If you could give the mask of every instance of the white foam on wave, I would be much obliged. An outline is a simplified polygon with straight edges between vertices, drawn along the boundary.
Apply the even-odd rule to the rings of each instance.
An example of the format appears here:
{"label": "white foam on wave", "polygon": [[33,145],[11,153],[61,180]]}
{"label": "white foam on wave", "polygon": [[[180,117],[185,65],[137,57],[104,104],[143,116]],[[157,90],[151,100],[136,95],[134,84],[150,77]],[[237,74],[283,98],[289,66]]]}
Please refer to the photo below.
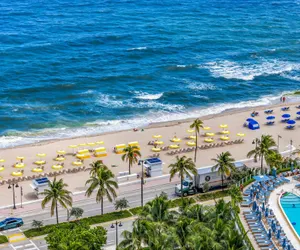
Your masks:
{"label": "white foam on wave", "polygon": [[187,86],[189,89],[201,91],[211,91],[219,89],[213,84],[209,83],[202,83],[196,82],[185,80],[185,83],[189,84]]}
{"label": "white foam on wave", "polygon": [[284,73],[280,74],[282,77],[295,81],[300,81],[300,75],[293,75],[289,73]]}
{"label": "white foam on wave", "polygon": [[136,96],[135,97],[135,98],[145,100],[155,100],[160,99],[163,95],[165,93],[150,94],[146,92],[136,91],[134,92]]}
{"label": "white foam on wave", "polygon": [[204,100],[209,100],[209,97],[201,95],[193,95],[193,97]]}
{"label": "white foam on wave", "polygon": [[127,49],[128,51],[141,50],[145,50],[148,48],[146,47],[137,47],[133,48]]}
{"label": "white foam on wave", "polygon": [[221,113],[227,110],[254,107],[262,105],[269,105],[278,102],[280,95],[276,96],[264,96],[257,100],[253,100],[236,103],[230,103],[212,104],[208,107],[199,109],[187,110],[182,107],[178,107],[172,110],[172,108],[167,109],[163,106],[165,109],[159,106],[164,104],[156,104],[150,101],[148,105],[158,105],[159,111],[153,109],[146,115],[138,115],[135,117],[122,120],[118,119],[109,121],[99,120],[87,123],[83,127],[73,128],[65,128],[45,129],[36,131],[22,132],[16,132],[0,137],[0,147],[4,148],[27,144],[34,143],[46,140],[85,136],[88,135],[93,135],[108,132],[117,131],[139,127],[144,127],[151,123],[166,122],[166,121],[179,120],[190,118],[202,117],[203,116]]}
{"label": "white foam on wave", "polygon": [[209,70],[213,77],[217,78],[222,77],[228,79],[238,79],[247,81],[251,81],[256,77],[263,75],[277,75],[296,70],[300,68],[300,63],[294,63],[286,61],[274,60],[270,61],[262,60],[256,63],[239,63],[231,61],[225,60],[221,60],[223,61],[211,62],[207,63],[198,67],[204,68]]}

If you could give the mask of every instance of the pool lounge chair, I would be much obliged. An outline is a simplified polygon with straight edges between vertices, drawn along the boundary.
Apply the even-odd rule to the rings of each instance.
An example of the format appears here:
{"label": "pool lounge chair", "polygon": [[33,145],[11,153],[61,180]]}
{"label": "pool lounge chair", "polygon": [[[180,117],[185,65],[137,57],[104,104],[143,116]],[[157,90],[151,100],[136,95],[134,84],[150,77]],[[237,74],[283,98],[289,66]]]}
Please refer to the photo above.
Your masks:
{"label": "pool lounge chair", "polygon": [[246,202],[242,202],[241,205],[243,207],[250,207],[253,202],[254,201],[244,201]]}

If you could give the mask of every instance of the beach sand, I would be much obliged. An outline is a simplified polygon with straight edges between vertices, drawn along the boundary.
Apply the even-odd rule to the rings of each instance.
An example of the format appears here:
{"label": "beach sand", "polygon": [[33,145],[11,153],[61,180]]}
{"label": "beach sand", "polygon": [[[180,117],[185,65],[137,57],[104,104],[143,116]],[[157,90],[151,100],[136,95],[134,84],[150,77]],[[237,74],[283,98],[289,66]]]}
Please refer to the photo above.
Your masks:
{"label": "beach sand", "polygon": [[[187,140],[183,138],[188,136],[187,130],[193,119],[188,120],[167,122],[169,123],[153,124],[137,132],[131,131],[124,131],[93,136],[54,141],[43,142],[33,145],[22,146],[14,148],[0,150],[0,158],[5,159],[4,165],[6,169],[0,173],[3,179],[12,179],[11,173],[17,170],[11,166],[16,163],[16,156],[25,156],[25,161],[24,176],[34,175],[31,171],[36,166],[32,163],[38,159],[37,154],[42,153],[47,154],[44,158],[47,162],[44,172],[52,172],[51,166],[58,163],[53,160],[57,155],[56,150],[64,150],[72,154],[72,149],[67,146],[76,144],[100,141],[104,141],[103,145],[107,150],[108,156],[101,158],[97,158],[93,157],[84,161],[86,168],[92,162],[98,159],[102,159],[105,164],[118,176],[119,172],[123,172],[128,170],[128,163],[121,161],[121,155],[113,154],[113,149],[116,144],[138,141],[141,147],[142,158],[144,159],[153,154],[148,142],[153,140],[152,135],[159,134],[163,136],[164,146],[175,144],[169,141],[175,135],[183,140],[180,142],[181,148],[186,147]],[[240,139],[236,133],[245,133],[244,143],[231,145],[203,150],[199,150],[197,154],[197,167],[202,167],[214,164],[211,159],[216,157],[220,153],[229,150],[236,160],[245,159],[247,154],[255,146],[251,143],[255,138],[259,138],[263,134],[271,134],[277,142],[278,134],[282,137],[280,140],[280,151],[286,151],[291,140],[293,140],[293,145],[297,147],[300,143],[299,130],[300,132],[300,123],[296,125],[295,130],[285,130],[286,125],[280,122],[282,114],[287,113],[291,114],[291,118],[295,118],[298,110],[294,107],[300,103],[294,103],[292,104],[283,104],[265,107],[256,107],[255,110],[259,111],[259,115],[255,118],[261,125],[261,129],[253,131],[242,126],[253,110],[254,109],[242,110],[233,110],[225,112],[221,114],[202,117],[205,126],[211,127],[210,132],[217,133],[214,137],[216,142],[221,142],[219,133],[222,129],[218,126],[221,124],[228,124],[228,129],[230,132],[230,140]],[[85,190],[85,183],[89,176],[88,172],[81,172],[74,174],[70,174],[60,175],[59,178],[63,178],[73,192]],[[163,161],[163,173],[168,174],[168,165],[175,161],[175,156],[167,155],[167,151],[160,152],[160,157]],[[0,187],[1,196],[0,205],[10,204],[12,198],[11,192],[7,190],[7,184]],[[24,191],[24,201],[34,199],[31,187],[29,185],[32,181],[25,181],[21,183]],[[263,111],[270,108],[275,109],[273,114],[276,118],[274,127],[265,125],[267,115]],[[64,163],[66,168],[75,168],[71,163],[77,159],[71,155],[67,155]],[[135,165],[132,169],[133,174],[141,171],[140,166]],[[281,106],[291,106],[290,111],[286,112],[281,111]],[[194,152],[177,154],[180,156],[185,155],[189,157],[194,157]],[[199,145],[205,144],[203,135],[199,139]],[[111,167],[114,163],[118,167]]]}

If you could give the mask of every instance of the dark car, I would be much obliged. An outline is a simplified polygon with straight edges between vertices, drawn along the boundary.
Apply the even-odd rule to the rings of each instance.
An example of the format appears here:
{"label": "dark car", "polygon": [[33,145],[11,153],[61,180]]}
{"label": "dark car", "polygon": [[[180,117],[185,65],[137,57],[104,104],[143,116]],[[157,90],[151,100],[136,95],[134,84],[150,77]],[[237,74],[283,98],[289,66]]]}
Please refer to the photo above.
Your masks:
{"label": "dark car", "polygon": [[14,228],[22,226],[24,223],[22,219],[20,218],[6,218],[6,219],[0,222],[0,231],[1,231]]}

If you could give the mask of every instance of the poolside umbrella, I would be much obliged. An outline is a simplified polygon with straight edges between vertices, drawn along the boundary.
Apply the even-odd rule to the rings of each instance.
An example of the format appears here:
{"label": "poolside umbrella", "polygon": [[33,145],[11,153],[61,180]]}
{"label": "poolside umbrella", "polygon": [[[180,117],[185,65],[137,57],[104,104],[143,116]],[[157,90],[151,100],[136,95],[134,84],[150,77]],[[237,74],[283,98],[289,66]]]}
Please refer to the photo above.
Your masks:
{"label": "poolside umbrella", "polygon": [[254,176],[253,178],[257,181],[264,181],[262,182],[266,181],[269,181],[270,180],[268,176],[264,175],[259,175],[261,176]]}
{"label": "poolside umbrella", "polygon": [[262,215],[261,217],[261,212],[259,210],[258,216],[258,220],[261,221]]}
{"label": "poolside umbrella", "polygon": [[272,219],[271,226],[273,232],[275,233],[276,229],[275,221],[276,220]]}
{"label": "poolside umbrella", "polygon": [[291,248],[290,244],[287,245],[287,250],[290,250]]}
{"label": "poolside umbrella", "polygon": [[[280,237],[281,231],[280,227],[277,232],[277,236],[276,236],[278,240]],[[275,230],[277,229],[275,228],[274,226]],[[274,225],[275,225],[275,224],[274,223]],[[274,231],[274,230],[273,229],[273,231]]]}
{"label": "poolside umbrella", "polygon": [[19,156],[15,159],[20,160],[24,160],[26,158],[22,156]]}
{"label": "poolside umbrella", "polygon": [[263,201],[262,206],[262,210],[264,213],[265,209],[265,203]]}
{"label": "poolside umbrella", "polygon": [[273,175],[276,179],[277,174],[277,170],[274,166],[272,169],[272,177]]}
{"label": "poolside umbrella", "polygon": [[284,114],[283,113],[282,118],[290,118],[291,115],[289,114]]}
{"label": "poolside umbrella", "polygon": [[257,205],[257,204],[255,200],[252,205],[253,212],[254,210],[255,212]]}
{"label": "poolside umbrella", "polygon": [[292,125],[296,124],[296,121],[294,120],[290,120],[286,122],[288,123],[286,124]]}
{"label": "poolside umbrella", "polygon": [[270,227],[268,233],[268,239],[270,240],[272,236],[272,232]]}
{"label": "poolside umbrella", "polygon": [[286,246],[286,238],[283,238],[282,247],[285,248]]}
{"label": "poolside umbrella", "polygon": [[268,217],[269,213],[269,208],[267,207],[265,211],[265,217]]}
{"label": "poolside umbrella", "polygon": [[268,120],[274,120],[275,118],[275,116],[269,116],[265,118]]}

